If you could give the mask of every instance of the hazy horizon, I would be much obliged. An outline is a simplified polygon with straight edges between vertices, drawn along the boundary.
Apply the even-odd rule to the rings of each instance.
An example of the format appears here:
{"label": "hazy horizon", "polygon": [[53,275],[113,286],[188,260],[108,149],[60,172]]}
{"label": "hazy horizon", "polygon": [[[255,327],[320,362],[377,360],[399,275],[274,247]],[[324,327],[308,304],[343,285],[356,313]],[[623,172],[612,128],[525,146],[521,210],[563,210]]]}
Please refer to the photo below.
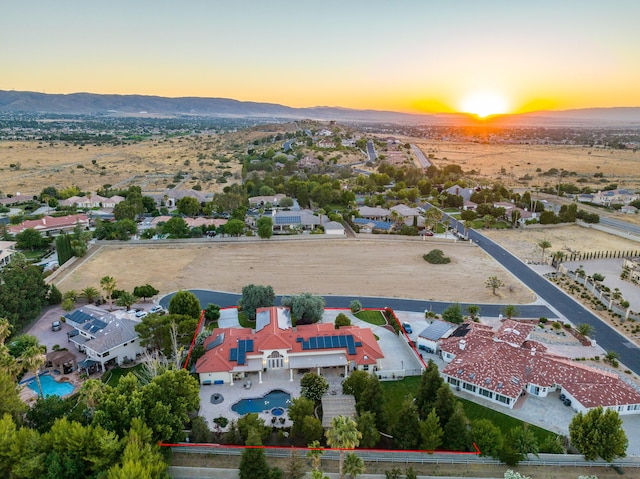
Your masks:
{"label": "hazy horizon", "polygon": [[70,0],[52,3],[45,0],[25,0],[0,6],[0,61],[4,67],[0,89],[58,94],[84,93],[178,97],[223,98],[307,108],[323,106],[423,114],[468,112],[482,114],[640,106],[640,51],[637,47],[637,25],[640,2],[621,0],[612,5],[594,0],[557,2],[544,0],[530,4],[500,0],[447,2],[442,4],[424,0],[326,1],[316,5],[286,0],[241,0],[231,3],[190,0],[182,3],[120,0],[99,4]]}

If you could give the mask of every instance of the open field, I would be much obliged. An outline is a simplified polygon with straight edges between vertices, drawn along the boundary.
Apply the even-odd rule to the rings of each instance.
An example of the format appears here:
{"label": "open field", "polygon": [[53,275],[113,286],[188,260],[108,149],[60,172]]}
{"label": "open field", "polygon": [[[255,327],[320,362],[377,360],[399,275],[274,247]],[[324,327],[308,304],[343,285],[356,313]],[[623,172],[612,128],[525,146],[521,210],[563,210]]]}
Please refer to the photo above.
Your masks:
{"label": "open field", "polygon": [[[401,241],[343,240],[294,241],[284,243],[263,241],[248,243],[185,244],[165,246],[147,245],[139,247],[126,245],[103,246],[79,266],[74,268],[56,283],[62,291],[83,289],[88,286],[99,287],[99,279],[108,274],[116,278],[119,289],[131,290],[134,286],[149,283],[159,289],[162,294],[181,289],[198,288],[240,293],[243,286],[251,283],[272,285],[277,294],[295,294],[305,292],[320,294],[398,297],[466,302],[523,304],[535,301],[534,294],[497,264],[480,249],[464,243],[440,244],[433,242]],[[437,247],[452,259],[448,265],[432,265],[424,261],[422,255]],[[499,296],[494,296],[484,284],[486,277],[497,275],[509,286],[499,290]]]}
{"label": "open field", "polygon": [[[637,188],[640,184],[640,152],[635,153],[631,150],[618,150],[591,148],[579,146],[489,144],[466,142],[450,142],[407,138],[421,148],[425,155],[434,154],[433,163],[440,168],[451,163],[460,165],[464,171],[476,170],[490,182],[499,181],[509,186],[524,186],[516,181],[527,174],[534,178],[527,183],[531,186],[536,185],[543,187],[547,184],[553,186],[557,184],[557,177],[539,176],[538,167],[543,172],[553,168],[576,172],[578,176],[562,178],[563,182],[572,183],[581,176],[590,181],[584,184],[597,188],[594,173],[602,173],[604,176],[602,185],[616,183],[621,187]],[[500,173],[503,167],[506,173]]]}
{"label": "open field", "polygon": [[596,230],[575,225],[538,228],[529,228],[514,230],[482,230],[482,233],[508,250],[522,260],[540,261],[542,257],[542,251],[537,244],[544,239],[551,243],[551,247],[545,251],[545,257],[556,251],[562,251],[566,253],[573,252],[624,251],[635,251],[640,250],[640,243],[627,239]]}

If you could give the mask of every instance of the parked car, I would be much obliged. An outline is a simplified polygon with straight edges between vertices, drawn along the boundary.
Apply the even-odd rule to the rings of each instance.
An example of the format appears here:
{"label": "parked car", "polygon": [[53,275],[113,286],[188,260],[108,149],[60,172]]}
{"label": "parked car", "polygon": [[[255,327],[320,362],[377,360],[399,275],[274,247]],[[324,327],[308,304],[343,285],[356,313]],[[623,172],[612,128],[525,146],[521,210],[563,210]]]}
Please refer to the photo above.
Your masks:
{"label": "parked car", "polygon": [[157,313],[163,310],[163,307],[159,305],[156,305],[151,308],[149,312],[152,313]]}
{"label": "parked car", "polygon": [[61,330],[61,321],[57,320],[56,320],[52,322],[52,331],[57,331]]}
{"label": "parked car", "polygon": [[412,329],[411,325],[409,323],[403,322],[402,325],[403,328],[407,334],[411,334],[413,332]]}
{"label": "parked car", "polygon": [[146,317],[149,313],[145,311],[137,311],[135,315],[136,317],[141,319],[142,318]]}

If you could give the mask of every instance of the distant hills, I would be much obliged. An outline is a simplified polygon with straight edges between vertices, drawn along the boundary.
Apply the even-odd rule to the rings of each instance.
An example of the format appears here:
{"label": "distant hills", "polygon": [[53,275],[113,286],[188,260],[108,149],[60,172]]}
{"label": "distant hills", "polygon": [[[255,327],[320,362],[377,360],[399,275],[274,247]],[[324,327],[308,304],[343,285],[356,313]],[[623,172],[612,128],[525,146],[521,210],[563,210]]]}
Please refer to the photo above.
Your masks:
{"label": "distant hills", "polygon": [[300,119],[331,120],[353,122],[380,122],[461,126],[483,124],[494,126],[640,126],[640,107],[594,108],[557,111],[540,111],[516,115],[501,115],[485,120],[479,120],[465,114],[410,114],[390,111],[362,110],[323,106],[308,108],[294,108],[278,104],[241,101],[223,98],[182,97],[178,98],[138,95],[115,95],[84,93],[62,94],[48,94],[33,92],[7,91],[0,90],[0,112],[20,112],[116,116],[165,117],[229,117],[283,120]]}

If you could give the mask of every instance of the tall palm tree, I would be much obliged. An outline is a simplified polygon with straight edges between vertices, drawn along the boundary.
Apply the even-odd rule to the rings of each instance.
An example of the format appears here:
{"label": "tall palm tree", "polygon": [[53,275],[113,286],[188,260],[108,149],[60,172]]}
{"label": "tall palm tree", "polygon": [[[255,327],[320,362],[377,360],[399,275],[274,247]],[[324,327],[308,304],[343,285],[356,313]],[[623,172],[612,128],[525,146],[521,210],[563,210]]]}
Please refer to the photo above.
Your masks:
{"label": "tall palm tree", "polygon": [[344,479],[344,474],[343,467],[345,450],[353,449],[359,445],[359,441],[362,436],[361,432],[357,430],[357,424],[352,418],[343,416],[337,416],[332,419],[330,428],[325,433],[327,444],[333,448],[339,449],[339,465],[340,479]]}
{"label": "tall palm tree", "polygon": [[108,276],[104,276],[100,281],[100,285],[107,295],[109,302],[110,306],[110,310],[112,310],[112,295],[116,288],[116,281],[114,277]]}
{"label": "tall palm tree", "polygon": [[25,368],[29,371],[33,371],[35,374],[35,378],[37,383],[40,396],[44,398],[44,396],[40,379],[39,374],[40,367],[44,365],[46,361],[46,357],[44,353],[44,346],[37,344],[38,345],[33,345],[24,350],[20,357],[20,360]]}
{"label": "tall palm tree", "polygon": [[365,469],[365,465],[363,459],[353,453],[348,453],[345,458],[344,465],[344,472],[349,475],[350,479],[354,479],[358,475],[364,473]]}
{"label": "tall palm tree", "polygon": [[324,453],[324,449],[320,447],[320,442],[316,440],[307,445],[309,449],[306,455],[306,457],[311,460],[311,464],[314,470],[319,470],[321,462],[321,457]]}
{"label": "tall palm tree", "polygon": [[537,244],[542,250],[542,257],[541,261],[544,262],[544,256],[546,249],[550,248],[552,246],[550,242],[547,240],[542,240]]}
{"label": "tall palm tree", "polygon": [[81,291],[81,295],[86,299],[88,303],[93,303],[100,293],[99,292],[96,288],[92,287],[86,287]]}

